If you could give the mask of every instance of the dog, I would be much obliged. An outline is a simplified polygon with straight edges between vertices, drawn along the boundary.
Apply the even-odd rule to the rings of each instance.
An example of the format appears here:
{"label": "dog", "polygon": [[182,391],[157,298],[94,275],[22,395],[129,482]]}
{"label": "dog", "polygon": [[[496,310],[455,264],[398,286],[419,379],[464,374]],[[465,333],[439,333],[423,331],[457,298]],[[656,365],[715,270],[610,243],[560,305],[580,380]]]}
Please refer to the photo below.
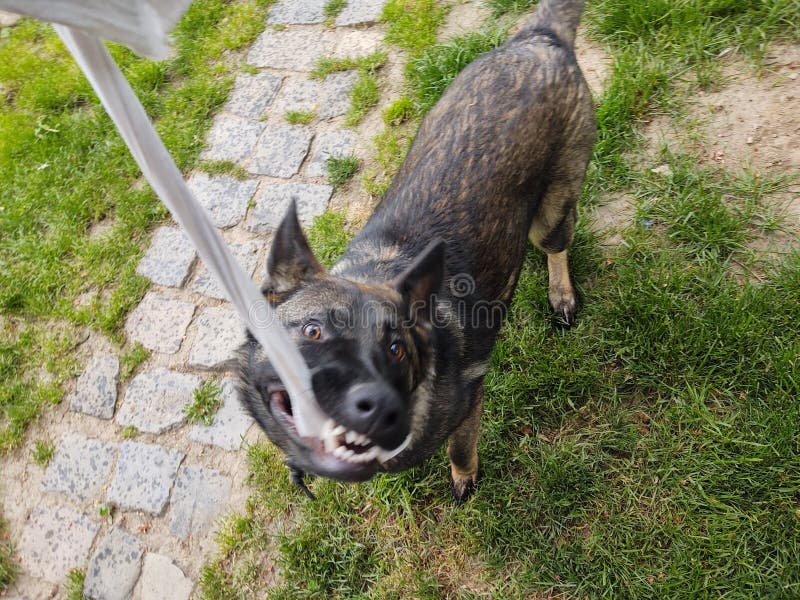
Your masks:
{"label": "dog", "polygon": [[[454,497],[458,503],[467,499],[479,476],[477,446],[486,375],[493,346],[516,287],[529,240],[546,253],[549,276],[548,302],[561,320],[571,325],[576,311],[576,296],[569,272],[567,251],[573,240],[577,204],[596,133],[593,100],[574,55],[574,38],[583,8],[583,0],[542,0],[531,19],[503,45],[475,60],[459,74],[423,120],[405,161],[368,221],[329,272],[316,260],[305,238],[293,205],[274,234],[262,292],[294,339],[311,372],[312,391],[329,420],[318,435],[300,438],[294,427],[291,400],[256,341],[250,336],[239,351],[239,398],[272,441],[286,454],[293,480],[310,496],[302,477],[312,474],[348,481],[364,481],[380,471],[400,471],[422,463],[447,441]],[[380,461],[381,450],[404,448],[389,460]]]}

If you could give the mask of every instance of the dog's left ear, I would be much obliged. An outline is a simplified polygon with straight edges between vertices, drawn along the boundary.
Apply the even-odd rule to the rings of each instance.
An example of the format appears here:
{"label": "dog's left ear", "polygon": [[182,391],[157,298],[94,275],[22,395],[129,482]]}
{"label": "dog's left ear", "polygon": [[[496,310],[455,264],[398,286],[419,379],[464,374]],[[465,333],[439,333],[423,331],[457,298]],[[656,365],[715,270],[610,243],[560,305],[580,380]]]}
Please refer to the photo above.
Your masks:
{"label": "dog's left ear", "polygon": [[409,307],[412,318],[419,316],[424,317],[429,316],[432,296],[441,289],[444,277],[445,244],[442,240],[436,239],[428,245],[409,267],[394,281],[394,287],[402,296]]}
{"label": "dog's left ear", "polygon": [[297,215],[295,200],[293,199],[281,223],[275,233],[267,262],[267,277],[262,286],[261,291],[271,303],[279,302],[284,294],[297,288],[304,280],[313,275],[324,273],[325,269],[316,259],[308,244]]}

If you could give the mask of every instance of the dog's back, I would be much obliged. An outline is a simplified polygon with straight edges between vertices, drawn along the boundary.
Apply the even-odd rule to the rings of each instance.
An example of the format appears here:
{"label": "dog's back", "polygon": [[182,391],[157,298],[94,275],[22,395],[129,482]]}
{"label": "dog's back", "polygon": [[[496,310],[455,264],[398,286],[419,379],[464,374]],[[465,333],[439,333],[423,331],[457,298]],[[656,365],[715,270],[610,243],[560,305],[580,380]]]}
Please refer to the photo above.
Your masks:
{"label": "dog's back", "polygon": [[[583,2],[574,0],[543,0],[535,14],[509,42],[472,62],[456,79],[426,117],[402,167],[369,222],[351,246],[336,274],[359,275],[359,265],[391,277],[402,271],[434,236],[446,241],[448,274],[468,274],[476,281],[481,300],[508,302],[513,292],[531,226],[542,231],[534,241],[548,250],[563,250],[571,240],[571,228],[564,232],[564,216],[572,213],[577,196],[573,189],[560,191],[565,182],[576,182],[579,189],[594,137],[594,115],[590,93],[574,57],[573,41]],[[375,264],[372,240],[385,248],[393,245],[400,254],[381,264]],[[358,260],[362,252],[369,265]],[[377,274],[363,272],[365,278]]]}

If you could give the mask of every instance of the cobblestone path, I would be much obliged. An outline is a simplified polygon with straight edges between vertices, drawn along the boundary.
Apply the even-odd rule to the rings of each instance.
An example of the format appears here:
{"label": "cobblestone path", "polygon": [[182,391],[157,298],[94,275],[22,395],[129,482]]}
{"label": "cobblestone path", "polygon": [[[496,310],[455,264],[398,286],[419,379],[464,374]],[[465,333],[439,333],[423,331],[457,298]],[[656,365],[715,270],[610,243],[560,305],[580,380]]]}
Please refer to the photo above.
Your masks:
{"label": "cobblestone path", "polygon": [[[5,481],[20,482],[2,487],[2,505],[22,572],[5,598],[41,599],[63,596],[65,580],[71,569],[86,570],[85,595],[106,600],[186,599],[192,595],[201,566],[214,549],[214,525],[222,515],[242,507],[245,496],[246,458],[240,450],[244,439],[258,437],[257,429],[237,405],[229,361],[242,336],[241,325],[219,286],[198,260],[193,248],[176,225],[158,227],[137,270],[154,284],[126,321],[125,331],[131,343],[138,342],[153,353],[130,381],[119,383],[120,362],[112,344],[91,335],[92,356],[65,402],[45,416],[33,437],[52,437],[56,452],[45,471],[31,462],[29,446],[3,467]],[[335,72],[323,80],[309,80],[309,72],[321,57],[356,57],[370,54],[382,46],[383,28],[376,23],[386,0],[351,1],[331,26],[324,23],[324,0],[281,0],[270,9],[267,28],[250,50],[246,61],[252,68],[238,75],[228,102],[214,119],[201,159],[234,162],[248,174],[245,179],[194,172],[187,178],[190,186],[228,242],[244,269],[260,282],[269,238],[293,196],[297,198],[300,217],[305,226],[327,209],[334,190],[327,182],[325,158],[336,155],[360,154],[356,131],[343,125],[352,87],[359,76],[355,71]],[[189,426],[183,409],[202,382],[212,377],[220,379],[224,403],[211,426]],[[309,125],[290,125],[283,117],[289,111],[312,111],[316,116]]]}

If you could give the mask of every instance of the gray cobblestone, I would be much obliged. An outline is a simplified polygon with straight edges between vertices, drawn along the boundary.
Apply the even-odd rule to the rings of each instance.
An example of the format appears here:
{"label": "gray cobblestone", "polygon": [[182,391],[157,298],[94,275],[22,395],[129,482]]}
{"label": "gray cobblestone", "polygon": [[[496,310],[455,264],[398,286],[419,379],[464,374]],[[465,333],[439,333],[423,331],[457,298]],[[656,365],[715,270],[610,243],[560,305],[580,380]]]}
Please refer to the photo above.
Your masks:
{"label": "gray cobblestone", "polygon": [[272,113],[282,119],[287,111],[297,111],[306,112],[310,111],[319,112],[320,106],[322,85],[320,82],[308,79],[303,76],[299,76],[293,78],[287,79],[280,93],[273,104],[272,109]]}
{"label": "gray cobblestone", "polygon": [[326,160],[332,157],[343,158],[353,153],[356,137],[354,133],[344,130],[334,130],[319,134],[315,142],[312,156],[306,169],[306,175],[313,177],[327,177],[328,173],[326,165]]}
{"label": "gray cobblestone", "polygon": [[310,226],[314,217],[326,211],[333,189],[328,185],[322,185],[293,182],[291,183],[281,183],[262,186],[261,192],[256,196],[256,204],[250,211],[247,218],[246,225],[249,230],[259,233],[271,233],[279,224],[286,212],[293,198],[297,200],[298,217],[303,225]]}
{"label": "gray cobblestone", "polygon": [[208,210],[211,221],[214,226],[220,228],[227,228],[236,225],[245,215],[248,203],[254,194],[258,186],[258,180],[240,180],[227,176],[211,176],[204,173],[197,172],[190,177],[187,184],[198,201]]}
{"label": "gray cobblestone", "polygon": [[268,73],[253,74],[243,73],[237,76],[233,89],[225,106],[227,111],[236,115],[250,119],[259,119],[264,113],[280,87],[283,77],[279,75]]}
{"label": "gray cobblestone", "polygon": [[42,485],[43,491],[66,494],[71,500],[86,501],[98,497],[111,472],[117,445],[107,443],[72,432],[67,432],[56,445],[55,453],[46,470]]}
{"label": "gray cobblestone", "polygon": [[139,600],[188,600],[191,595],[193,584],[191,580],[186,577],[182,570],[175,565],[169,557],[160,554],[148,553],[144,556],[143,566],[139,583]]}
{"label": "gray cobblestone", "polygon": [[160,515],[167,503],[170,490],[179,466],[185,455],[182,452],[157,445],[147,444],[126,440],[120,446],[119,457],[112,482],[106,496],[108,501],[124,510],[139,510],[154,515]]}
{"label": "gray cobblestone", "polygon": [[384,7],[388,0],[350,0],[335,20],[335,26],[344,26],[362,24],[370,24],[379,20]]}
{"label": "gray cobblestone", "polygon": [[[256,242],[247,242],[239,244],[230,244],[229,247],[237,262],[243,269],[246,273],[252,277],[256,267],[262,245]],[[214,276],[203,266],[197,276],[192,287],[193,291],[210,297],[222,300],[229,300],[227,292],[222,287]]]}
{"label": "gray cobblestone", "polygon": [[119,371],[119,362],[116,356],[110,355],[105,355],[92,358],[82,375],[78,379],[75,390],[70,396],[70,406],[71,410],[103,419],[109,419],[113,418],[117,395],[117,387]]}
{"label": "gray cobblestone", "polygon": [[93,542],[101,525],[83,514],[64,506],[55,507],[40,507],[34,510],[23,531],[17,550],[22,568],[33,576],[42,578],[51,583],[61,583],[70,571],[75,568],[84,568]]}
{"label": "gray cobblestone", "polygon": [[140,303],[131,313],[126,323],[125,329],[132,342],[140,342],[145,348],[156,351],[171,354],[179,350],[188,325],[195,310],[194,304],[177,300],[173,300],[154,292],[148,292]]}
{"label": "gray cobblestone", "polygon": [[310,127],[298,125],[276,124],[266,126],[254,150],[253,156],[248,167],[248,171],[255,174],[265,175],[275,177],[288,178],[297,173],[308,152],[309,145],[313,136],[313,131]]}
{"label": "gray cobblestone", "polygon": [[207,146],[201,153],[201,158],[207,160],[242,162],[250,155],[256,143],[264,128],[264,123],[259,122],[226,113],[220,113],[216,118],[206,138]]}
{"label": "gray cobblestone", "polygon": [[380,50],[383,39],[383,33],[378,30],[352,30],[343,32],[337,38],[332,55],[338,58],[353,57],[353,58],[366,56]]}
{"label": "gray cobblestone", "polygon": [[321,23],[325,20],[324,7],[328,0],[280,0],[270,8],[267,22],[270,24],[310,24]]}
{"label": "gray cobblestone", "polygon": [[238,316],[233,310],[220,307],[212,307],[202,312],[197,319],[197,334],[188,359],[189,365],[193,367],[208,368],[213,369],[223,367],[234,358],[235,352],[238,347],[244,340],[244,331]]}
{"label": "gray cobblestone", "polygon": [[352,89],[359,77],[357,71],[352,70],[348,71],[338,72],[328,75],[322,85],[320,105],[317,112],[320,118],[327,119],[339,116],[345,114],[351,105],[351,100],[350,96]]}
{"label": "gray cobblestone", "polygon": [[171,533],[184,541],[188,539],[190,535],[202,535],[207,531],[213,520],[223,508],[230,492],[232,482],[229,477],[223,475],[216,470],[186,465],[176,479],[171,502],[169,525]]}
{"label": "gray cobblestone", "polygon": [[195,249],[183,231],[177,228],[164,226],[157,229],[152,238],[150,247],[140,262],[137,268],[137,273],[148,278],[156,284],[171,287],[181,287],[186,280],[196,255]]}
{"label": "gray cobblestone", "polygon": [[114,527],[102,540],[92,557],[86,573],[84,585],[84,594],[92,599],[101,600],[128,600],[141,571],[141,564],[144,547],[141,541],[129,533],[119,527]]}
{"label": "gray cobblestone", "polygon": [[180,373],[163,368],[159,368],[139,374],[132,380],[126,392],[124,401],[117,414],[117,422],[121,427],[132,426],[143,432],[158,434],[176,427],[187,419],[183,408],[192,401],[193,392],[201,383],[200,378],[194,375]]}
{"label": "gray cobblestone", "polygon": [[298,30],[276,31],[268,28],[261,35],[252,47],[247,58],[248,63],[261,67],[299,71],[310,71],[321,57],[331,54],[335,50],[337,37],[333,32],[314,30]]}
{"label": "gray cobblestone", "polygon": [[216,414],[213,423],[209,426],[194,426],[189,433],[189,438],[193,441],[216,446],[229,451],[238,450],[241,446],[243,438],[254,421],[244,409],[238,399],[233,378],[228,377],[223,380],[221,385],[223,405]]}

